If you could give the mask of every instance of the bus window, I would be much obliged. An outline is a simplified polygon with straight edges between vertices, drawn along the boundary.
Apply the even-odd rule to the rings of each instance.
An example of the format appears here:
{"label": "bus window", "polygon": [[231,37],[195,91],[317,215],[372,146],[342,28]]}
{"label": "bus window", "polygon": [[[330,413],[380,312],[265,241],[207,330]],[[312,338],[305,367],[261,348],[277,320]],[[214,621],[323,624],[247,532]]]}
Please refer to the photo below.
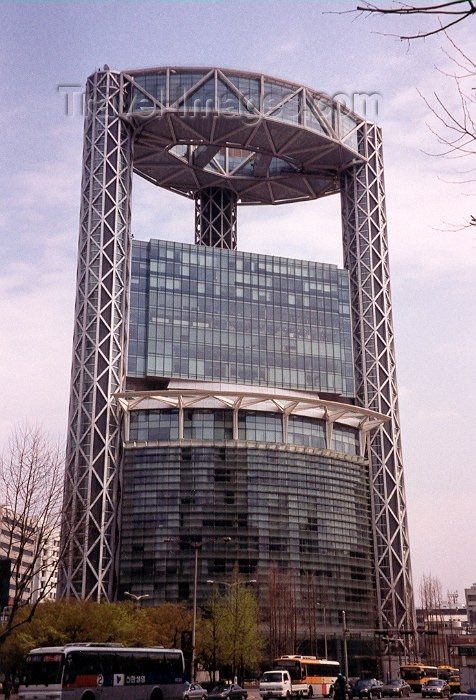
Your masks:
{"label": "bus window", "polygon": [[27,656],[23,681],[26,686],[39,684],[44,685],[56,684],[61,682],[61,678],[63,666],[63,654],[36,654]]}
{"label": "bus window", "polygon": [[172,674],[179,675],[183,674],[182,661],[180,656],[175,653],[171,652],[165,652],[165,657],[167,665],[170,670]]}

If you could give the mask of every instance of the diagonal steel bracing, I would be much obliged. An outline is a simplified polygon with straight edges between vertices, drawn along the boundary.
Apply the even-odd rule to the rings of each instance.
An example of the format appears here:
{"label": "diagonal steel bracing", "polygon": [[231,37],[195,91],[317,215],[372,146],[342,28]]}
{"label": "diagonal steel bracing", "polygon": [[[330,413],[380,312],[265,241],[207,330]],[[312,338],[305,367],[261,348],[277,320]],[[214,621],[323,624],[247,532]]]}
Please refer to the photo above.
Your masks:
{"label": "diagonal steel bracing", "polygon": [[375,560],[380,623],[382,627],[414,629],[415,624],[401,446],[391,301],[381,133],[378,127],[372,124],[366,124],[359,136],[361,153],[367,158],[367,164],[355,166],[343,174],[342,193],[344,260],[350,276],[356,391],[357,399],[363,407],[389,415],[390,419],[370,436],[370,456],[375,542]]}
{"label": "diagonal steel bracing", "polygon": [[132,129],[119,117],[124,87],[122,75],[106,70],[92,75],[87,83],[81,208],[70,408],[64,504],[65,514],[62,536],[66,552],[60,572],[60,593],[64,596],[99,600],[110,599],[114,583],[114,563],[117,472],[119,463],[120,439],[118,417],[115,412],[113,394],[123,389],[126,369],[130,249],[130,200],[132,165]]}
{"label": "diagonal steel bracing", "polygon": [[[195,98],[206,82],[214,96],[214,113],[193,115],[170,104],[154,103],[141,84],[148,77],[140,72],[132,77],[105,69],[88,78],[84,144],[82,197],[67,466],[65,481],[65,514],[62,538],[67,552],[59,575],[62,596],[111,600],[115,593],[114,564],[120,500],[120,427],[113,396],[125,390],[130,258],[130,201],[134,146],[137,172],[153,182],[196,199],[195,231],[197,244],[236,249],[236,203],[277,203],[319,197],[341,188],[345,263],[350,275],[356,390],[359,405],[390,417],[370,437],[370,452],[377,591],[381,627],[414,629],[414,611],[402,463],[391,306],[382,153],[380,131],[324,96],[253,74],[242,76],[207,70],[189,92]],[[236,114],[222,114],[218,106],[225,85]],[[254,107],[243,109],[246,85],[258,84]],[[158,73],[164,80],[166,99],[178,72],[173,68]],[[281,97],[271,110],[263,108],[271,86]],[[226,173],[221,161],[232,163]],[[250,125],[248,116],[261,117]],[[185,106],[187,94],[178,99]],[[227,144],[232,135],[233,149]]]}
{"label": "diagonal steel bracing", "polygon": [[236,250],[237,228],[237,195],[233,192],[224,188],[211,187],[198,191],[196,198],[195,217],[195,244]]}

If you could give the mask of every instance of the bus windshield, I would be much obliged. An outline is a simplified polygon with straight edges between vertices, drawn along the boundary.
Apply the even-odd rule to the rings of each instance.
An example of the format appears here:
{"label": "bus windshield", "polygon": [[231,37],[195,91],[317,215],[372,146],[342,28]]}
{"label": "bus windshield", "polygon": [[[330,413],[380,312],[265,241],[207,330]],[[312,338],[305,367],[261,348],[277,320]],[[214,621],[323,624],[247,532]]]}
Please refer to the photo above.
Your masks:
{"label": "bus windshield", "polygon": [[299,661],[290,660],[284,659],[279,659],[274,662],[274,665],[284,669],[288,671],[292,681],[301,681],[301,665]]}
{"label": "bus windshield", "polygon": [[402,678],[405,680],[420,680],[422,677],[422,671],[419,669],[405,669],[401,668]]}
{"label": "bus windshield", "polygon": [[47,653],[43,654],[31,654],[26,657],[24,674],[22,679],[25,686],[32,685],[45,685],[60,684],[62,676],[64,655],[60,653]]}
{"label": "bus windshield", "polygon": [[438,678],[448,681],[452,676],[458,673],[458,669],[453,667],[443,666],[442,667],[438,667]]}

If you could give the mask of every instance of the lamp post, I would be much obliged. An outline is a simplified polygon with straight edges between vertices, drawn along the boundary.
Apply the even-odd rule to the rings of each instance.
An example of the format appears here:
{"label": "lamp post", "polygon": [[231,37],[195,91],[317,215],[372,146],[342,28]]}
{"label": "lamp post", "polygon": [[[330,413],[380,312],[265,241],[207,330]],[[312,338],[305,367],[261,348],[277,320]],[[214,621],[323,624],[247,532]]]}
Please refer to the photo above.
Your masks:
{"label": "lamp post", "polygon": [[202,541],[191,543],[194,550],[194,575],[193,598],[192,630],[192,642],[191,665],[191,678],[193,684],[196,679],[195,663],[196,649],[196,623],[197,601],[198,570],[198,553],[203,543]]}
{"label": "lamp post", "polygon": [[[327,628],[327,595],[325,598],[317,601],[317,606],[322,609],[323,613],[323,624],[324,646],[324,658],[327,659],[328,657],[328,651]],[[318,641],[316,637],[316,654],[318,649]]]}
{"label": "lamp post", "polygon": [[326,660],[328,657],[327,633],[327,608],[325,604],[323,607],[323,620],[324,642],[324,656]]}
{"label": "lamp post", "polygon": [[342,610],[342,624],[343,640],[344,662],[344,674],[347,680],[348,676],[348,663],[347,642],[347,638],[346,615],[346,611]]}
{"label": "lamp post", "polygon": [[[196,655],[196,628],[197,606],[198,569],[198,554],[203,545],[212,542],[221,541],[226,543],[231,541],[231,537],[223,537],[221,538],[215,538],[205,540],[191,541],[188,543],[194,550],[194,577],[193,590],[192,635],[191,666],[191,682],[194,683],[196,679],[195,659]],[[177,538],[165,538],[163,542],[177,542],[184,541],[184,539],[179,537]]]}

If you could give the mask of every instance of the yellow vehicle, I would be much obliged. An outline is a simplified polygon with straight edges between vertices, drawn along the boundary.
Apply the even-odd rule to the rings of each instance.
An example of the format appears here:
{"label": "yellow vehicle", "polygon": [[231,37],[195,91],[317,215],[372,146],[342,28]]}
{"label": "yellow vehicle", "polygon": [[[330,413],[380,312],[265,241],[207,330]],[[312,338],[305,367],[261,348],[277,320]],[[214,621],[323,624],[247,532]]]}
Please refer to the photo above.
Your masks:
{"label": "yellow vehicle", "polygon": [[458,668],[447,665],[441,665],[437,667],[438,669],[438,678],[445,680],[449,684],[452,694],[455,693],[460,692],[460,676]]}
{"label": "yellow vehicle", "polygon": [[400,675],[403,680],[405,680],[414,692],[421,692],[422,686],[430,678],[438,678],[438,670],[436,666],[430,666],[422,664],[412,663],[411,663],[400,666]]}
{"label": "yellow vehicle", "polygon": [[459,668],[453,667],[446,665],[439,665],[437,668],[438,673],[437,677],[448,682],[449,682],[450,678],[455,675],[459,675]]}
{"label": "yellow vehicle", "polygon": [[308,689],[308,696],[318,695],[329,696],[340,669],[339,662],[325,659],[320,659],[314,656],[289,655],[278,658],[273,661],[273,668],[287,670],[293,682],[299,682],[307,685]]}

